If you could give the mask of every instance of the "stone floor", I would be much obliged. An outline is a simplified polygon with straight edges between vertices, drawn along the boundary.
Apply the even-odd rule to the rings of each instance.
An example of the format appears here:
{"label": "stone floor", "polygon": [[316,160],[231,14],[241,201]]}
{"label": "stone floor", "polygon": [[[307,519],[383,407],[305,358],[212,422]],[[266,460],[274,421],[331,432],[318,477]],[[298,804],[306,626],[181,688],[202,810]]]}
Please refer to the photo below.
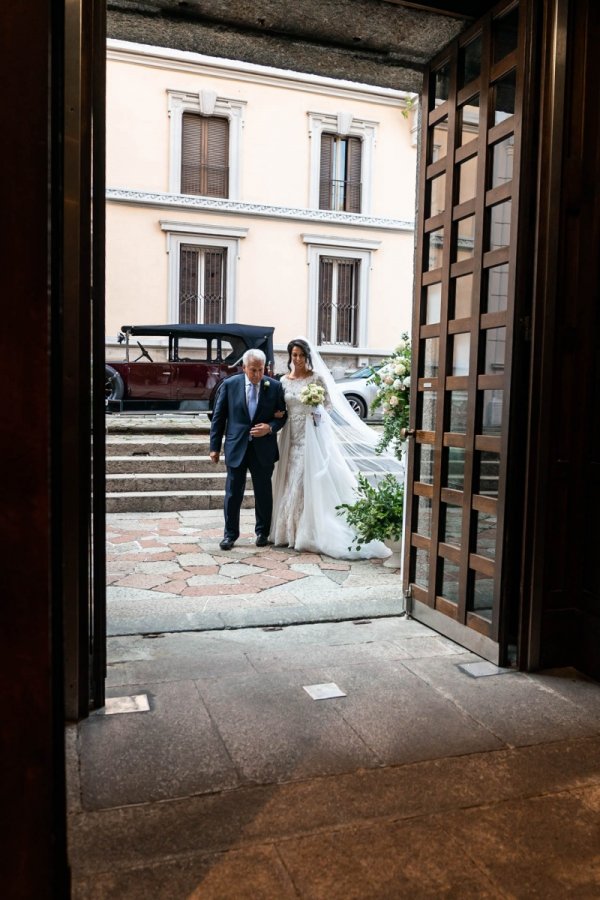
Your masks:
{"label": "stone floor", "polygon": [[[401,613],[397,572],[371,562],[328,568],[330,560],[298,558],[286,551],[255,550],[249,530],[231,556],[217,552],[220,519],[147,515],[137,521],[111,515],[107,707],[67,730],[70,859],[75,900],[184,900],[288,900],[325,900],[418,898],[600,898],[600,686],[569,670],[529,674],[491,667],[479,678],[481,659]],[[306,687],[337,685],[338,696],[314,700]],[[140,711],[111,712],[111,706],[128,700]],[[267,602],[282,593],[293,598],[293,606]],[[165,570],[139,568],[150,564],[176,566]],[[138,575],[159,581],[130,584]],[[263,581],[274,570],[277,585]],[[185,593],[209,586],[213,593]],[[391,600],[376,601],[389,590]]]}
{"label": "stone floor", "polygon": [[398,615],[404,608],[398,569],[384,566],[381,560],[343,561],[312,553],[301,553],[271,546],[259,549],[255,545],[253,510],[241,512],[241,537],[231,551],[223,552],[218,547],[224,531],[222,510],[170,513],[112,514],[107,517],[108,634],[126,634],[263,625],[293,624],[361,616]]}

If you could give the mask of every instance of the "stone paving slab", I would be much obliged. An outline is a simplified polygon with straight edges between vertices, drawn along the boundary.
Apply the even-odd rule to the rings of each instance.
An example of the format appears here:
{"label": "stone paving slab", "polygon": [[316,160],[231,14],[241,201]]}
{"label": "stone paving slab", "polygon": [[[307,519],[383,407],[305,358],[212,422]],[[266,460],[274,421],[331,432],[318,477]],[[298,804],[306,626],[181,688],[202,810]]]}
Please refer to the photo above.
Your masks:
{"label": "stone paving slab", "polygon": [[241,511],[242,534],[231,552],[222,552],[219,547],[223,526],[222,511],[191,511],[155,513],[110,513],[107,517],[107,579],[108,631],[109,635],[210,628],[232,628],[354,618],[361,615],[378,616],[396,615],[404,611],[399,570],[383,567],[380,560],[335,560],[323,555],[270,546],[259,548],[255,547],[254,512]]}
{"label": "stone paving slab", "polygon": [[235,851],[225,854],[207,856],[195,854],[164,864],[145,866],[137,869],[133,881],[129,874],[118,871],[105,872],[77,882],[72,893],[73,900],[122,900],[126,897],[130,900],[174,900],[178,898],[193,900],[225,900],[230,897],[239,900],[298,900],[298,894],[276,848],[270,844],[253,851]]}
{"label": "stone paving slab", "polygon": [[[158,800],[233,787],[239,783],[239,778],[193,682],[180,680],[176,683],[136,684],[135,693],[147,693],[152,711],[109,716],[97,712],[81,722],[79,728],[81,771],[81,797],[84,810]],[[108,696],[123,696],[122,689],[108,688]]]}
{"label": "stone paving slab", "polygon": [[[511,746],[595,734],[600,730],[600,708],[585,710],[559,690],[560,678],[555,689],[552,677],[532,677],[520,672],[471,680],[458,669],[458,664],[468,661],[467,656],[454,657],[456,665],[449,666],[442,658],[406,661],[406,666],[424,681],[461,708],[468,708],[474,718],[493,731],[498,737]],[[599,691],[596,684],[594,694]]]}
{"label": "stone paving slab", "polygon": [[[110,896],[138,898],[137,885],[147,886],[152,873],[160,886],[161,872],[174,873],[173,865],[210,859],[218,870],[230,854],[243,852],[249,880],[261,865],[263,847],[275,847],[293,876],[298,898],[326,897],[339,883],[350,897],[465,897],[465,866],[473,878],[473,864],[483,877],[476,890],[493,890],[496,897],[596,898],[600,881],[596,841],[600,812],[600,737],[425,761],[397,767],[378,768],[275,785],[251,785],[222,793],[194,796],[158,803],[84,812],[72,806],[70,847],[75,887],[81,898]],[[454,847],[458,868],[447,854],[448,846]],[[160,892],[149,896],[179,896]]]}

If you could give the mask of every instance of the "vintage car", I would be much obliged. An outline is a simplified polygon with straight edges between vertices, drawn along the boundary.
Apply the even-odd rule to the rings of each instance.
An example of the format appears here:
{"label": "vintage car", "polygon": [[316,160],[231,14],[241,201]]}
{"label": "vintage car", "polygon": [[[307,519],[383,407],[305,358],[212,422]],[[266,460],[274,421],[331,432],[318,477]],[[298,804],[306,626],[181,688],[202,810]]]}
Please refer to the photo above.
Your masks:
{"label": "vintage car", "polygon": [[[192,325],[174,324],[170,325],[122,326],[118,341],[125,346],[125,358],[121,360],[105,360],[105,398],[107,411],[144,410],[212,410],[217,389],[224,379],[242,371],[242,356],[247,349],[261,349],[267,357],[266,372],[273,375],[273,327],[233,324]],[[145,346],[141,339],[152,339],[152,345]]]}

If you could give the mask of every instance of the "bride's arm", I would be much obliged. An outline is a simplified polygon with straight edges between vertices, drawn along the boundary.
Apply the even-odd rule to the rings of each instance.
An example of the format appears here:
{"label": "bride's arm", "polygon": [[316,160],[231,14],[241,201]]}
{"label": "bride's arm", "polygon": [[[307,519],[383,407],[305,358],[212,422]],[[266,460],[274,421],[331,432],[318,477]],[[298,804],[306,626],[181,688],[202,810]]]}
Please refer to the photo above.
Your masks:
{"label": "bride's arm", "polygon": [[331,398],[324,380],[321,376],[317,374],[316,379],[317,383],[323,388],[324,394],[323,405],[327,411],[327,412],[331,412],[333,406]]}
{"label": "bride's arm", "polygon": [[[275,419],[280,419],[284,417],[286,414],[286,410],[277,410],[274,414]],[[283,384],[283,378],[285,378],[285,375],[280,378],[280,383]]]}

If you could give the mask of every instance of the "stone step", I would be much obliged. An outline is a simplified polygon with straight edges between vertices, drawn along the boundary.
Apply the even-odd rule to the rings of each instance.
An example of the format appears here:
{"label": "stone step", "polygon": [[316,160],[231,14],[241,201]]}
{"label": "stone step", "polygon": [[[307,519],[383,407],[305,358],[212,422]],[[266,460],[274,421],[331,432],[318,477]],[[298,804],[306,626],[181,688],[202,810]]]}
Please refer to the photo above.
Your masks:
{"label": "stone step", "polygon": [[[171,491],[167,492],[159,491],[136,491],[132,492],[115,493],[109,492],[106,496],[106,508],[108,513],[123,512],[169,512],[187,510],[223,509],[224,491]],[[254,507],[254,499],[251,491],[247,491],[242,506],[246,509]]]}
{"label": "stone step", "polygon": [[170,492],[193,491],[210,492],[214,490],[225,491],[226,471],[208,473],[155,473],[135,474],[129,473],[108,475],[106,479],[106,486],[107,492]]}
{"label": "stone step", "polygon": [[[209,459],[209,440],[210,422],[205,415],[129,413],[106,415],[107,512],[166,512],[200,509],[223,509],[226,470],[222,460],[216,467]],[[251,481],[249,477],[243,506],[250,509],[254,506]]]}
{"label": "stone step", "polygon": [[180,413],[141,413],[114,413],[106,416],[106,434],[138,434],[142,433],[155,434],[191,434],[208,433],[210,429],[210,421],[205,413],[184,414]]}
{"label": "stone step", "polygon": [[130,437],[113,435],[107,436],[106,445],[106,456],[138,456],[143,457],[172,456],[208,456],[209,448],[209,435],[204,435],[156,437],[146,437],[139,435]]}
{"label": "stone step", "polygon": [[127,455],[121,456],[107,456],[106,465],[107,474],[136,474],[134,475],[169,473],[214,473],[226,472],[221,462],[216,466],[210,459],[208,455],[204,456],[165,456],[161,455],[153,456],[138,455],[134,456]]}

